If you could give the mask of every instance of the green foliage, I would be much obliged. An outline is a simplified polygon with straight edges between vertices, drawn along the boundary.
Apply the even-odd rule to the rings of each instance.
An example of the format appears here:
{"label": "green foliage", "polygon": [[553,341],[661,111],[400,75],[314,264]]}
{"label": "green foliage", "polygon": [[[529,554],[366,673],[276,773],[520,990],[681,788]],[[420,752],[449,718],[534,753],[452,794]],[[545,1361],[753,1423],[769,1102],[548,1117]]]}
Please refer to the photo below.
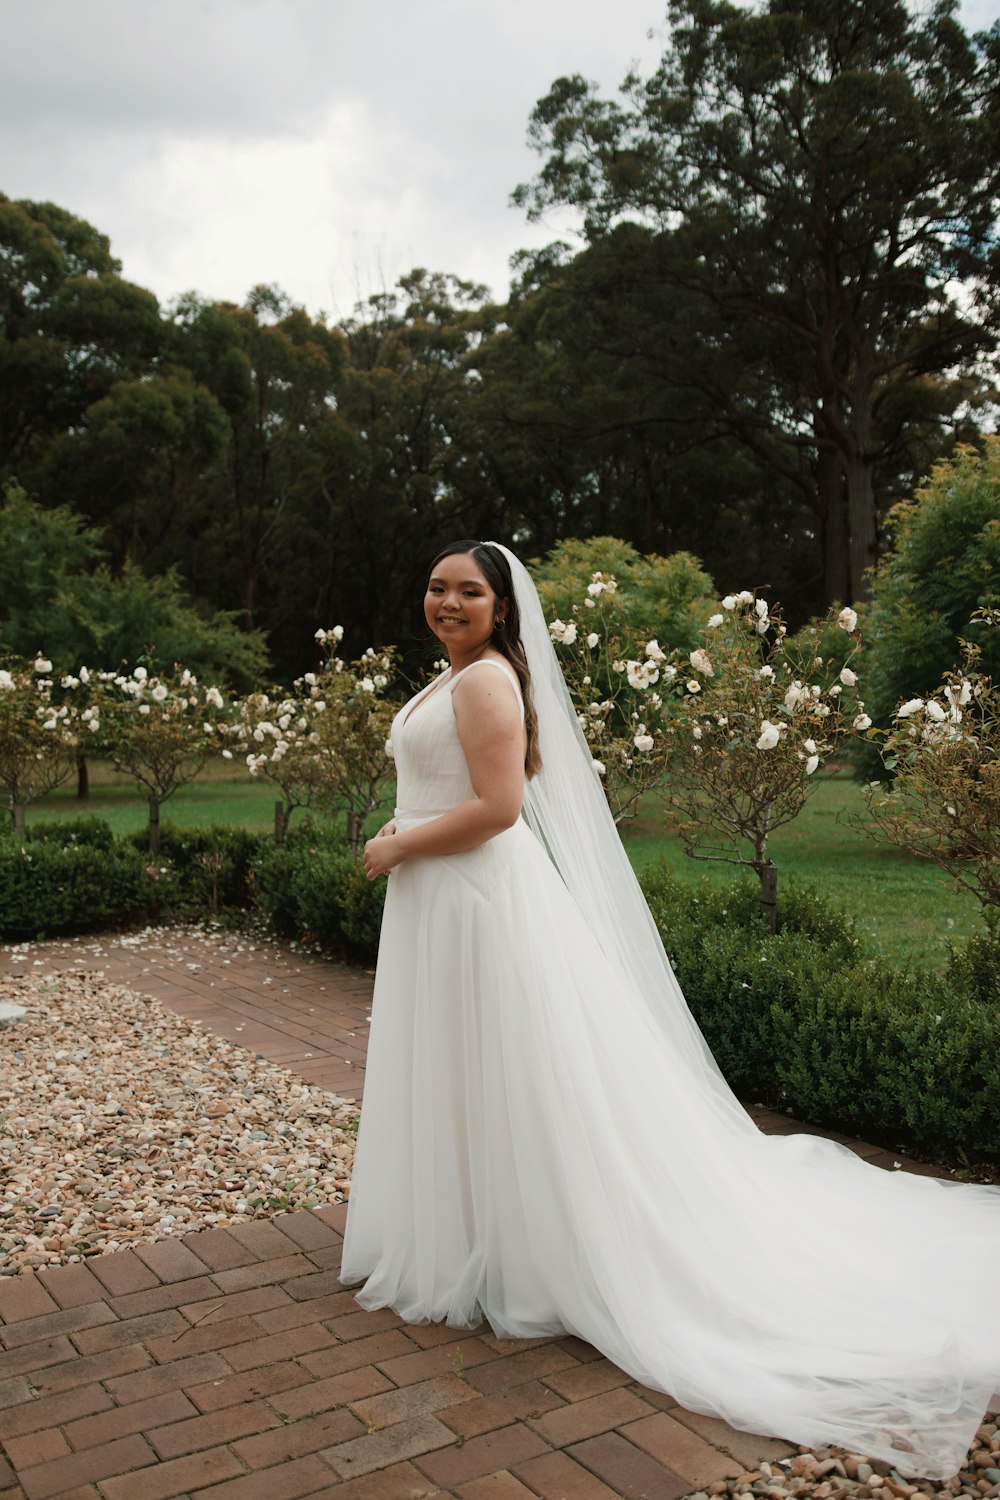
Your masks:
{"label": "green foliage", "polygon": [[104,536],[68,506],[46,507],[29,498],[22,487],[9,482],[0,501],[0,643],[14,655],[31,656],[44,649],[59,672],[118,667],[151,654],[167,664],[182,660],[192,671],[242,686],[251,686],[267,663],[263,636],[242,629],[231,613],[197,609],[176,569],[168,569],[161,577],[148,577],[128,559],[118,573],[109,566]]}
{"label": "green foliage", "polygon": [[156,903],[155,889],[146,870],[146,860],[136,851],[120,844],[109,850],[88,842],[64,846],[42,840],[19,847],[8,839],[0,842],[0,939],[18,941],[85,932],[132,923],[153,913]]}
{"label": "green foliage", "polygon": [[38,843],[53,844],[65,847],[85,845],[89,847],[108,851],[114,847],[115,839],[114,831],[106,820],[98,816],[83,816],[71,818],[28,823],[26,831],[27,844]]}
{"label": "green foliage", "polygon": [[[963,448],[951,461],[937,465],[913,501],[892,511],[893,544],[875,574],[871,600],[863,612],[866,708],[877,726],[887,728],[898,702],[934,690],[959,656],[961,637],[982,644],[981,670],[1000,681],[1000,632],[979,630],[970,621],[978,607],[1000,604],[1000,437],[985,437],[981,452]],[[882,769],[876,746],[858,752],[858,761],[867,779],[879,775]]]}
{"label": "green foliage", "polygon": [[[552,303],[590,330],[615,395],[629,376],[633,424],[675,420],[674,449],[734,439],[800,492],[815,511],[815,566],[823,565],[826,599],[862,597],[877,543],[877,504],[907,491],[915,469],[950,443],[953,421],[991,396],[981,371],[997,346],[995,227],[1000,189],[994,110],[1000,65],[995,39],[968,37],[945,4],[919,13],[899,0],[848,0],[734,7],[728,0],[671,0],[664,53],[651,77],[627,79],[615,99],[602,99],[580,75],[559,78],[533,111],[528,136],[543,158],[539,176],[514,195],[536,220],[553,207],[574,209],[590,253],[607,250],[606,288],[587,301],[556,274]],[[557,400],[578,386],[571,364],[558,367]],[[595,318],[592,302],[614,302],[618,317]],[[629,423],[620,398],[613,403],[608,425]]]}
{"label": "green foliage", "polygon": [[716,597],[714,585],[696,558],[683,551],[667,557],[641,555],[628,543],[616,537],[598,536],[584,540],[572,538],[562,542],[542,559],[531,564],[532,575],[548,617],[566,619],[583,597],[595,573],[611,574],[617,580],[629,630],[636,635],[657,639],[665,650],[692,648]]}
{"label": "green foliage", "polygon": [[777,933],[769,934],[746,883],[720,888],[703,881],[694,892],[659,870],[646,875],[643,886],[687,1000],[731,1086],[746,1098],[781,1107],[814,1124],[953,1162],[1000,1159],[1000,1122],[994,1105],[1000,1085],[1000,1060],[995,1043],[997,1006],[1000,1001],[1000,928],[995,922],[955,954],[945,975],[923,969],[907,969],[862,957],[851,921],[808,890],[790,891],[779,904]]}
{"label": "green foliage", "polygon": [[[175,891],[174,900],[193,912],[215,914],[221,909],[244,910],[252,904],[252,866],[268,843],[266,837],[232,825],[213,824],[203,828],[189,828],[166,822],[160,825],[160,864],[167,867]],[[122,842],[141,852],[149,847],[145,831],[132,835]]]}
{"label": "green foliage", "polygon": [[358,859],[329,835],[311,826],[293,832],[284,848],[267,850],[253,864],[253,878],[258,906],[278,936],[312,938],[333,951],[368,962],[373,960],[377,947],[386,887],[383,881],[368,882]]}

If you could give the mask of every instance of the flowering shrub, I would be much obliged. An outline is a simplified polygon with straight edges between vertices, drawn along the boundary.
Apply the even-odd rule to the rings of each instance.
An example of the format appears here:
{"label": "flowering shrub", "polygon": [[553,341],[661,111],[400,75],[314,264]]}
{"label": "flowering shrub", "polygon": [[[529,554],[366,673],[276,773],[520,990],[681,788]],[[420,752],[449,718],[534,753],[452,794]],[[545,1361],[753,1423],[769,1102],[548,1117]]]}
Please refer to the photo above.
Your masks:
{"label": "flowering shrub", "polygon": [[354,853],[359,851],[365,818],[382,804],[390,765],[385,746],[394,711],[384,696],[397,671],[395,651],[368,649],[359,660],[347,664],[336,653],[344,629],[340,626],[315,632],[325,658],[318,672],[310,672],[295,681],[292,693],[280,698],[257,692],[239,703],[239,717],[231,730],[253,776],[265,776],[281,790],[284,806],[279,833],[283,840],[292,812],[298,807],[315,807],[346,815],[347,839]]}
{"label": "flowering shrub", "polygon": [[850,664],[858,645],[856,613],[850,608],[831,613],[845,649],[832,661],[813,655],[809,639],[789,639],[779,613],[752,590],[726,596],[701,633],[704,643],[678,662],[664,725],[669,772],[664,794],[680,817],[679,829],[688,855],[753,867],[761,882],[761,902],[773,928],[777,873],[767,845],[774,830],[795,818],[805,804],[816,772],[849,736],[865,731],[871,724],[857,695],[857,676]]}
{"label": "flowering shrub", "polygon": [[90,675],[89,682],[94,691],[88,724],[96,742],[109,754],[116,768],[126,773],[146,789],[149,806],[149,849],[155,856],[160,850],[159,812],[162,802],[197,776],[209,758],[218,751],[225,703],[217,687],[203,687],[189,670],[176,665],[169,674],[153,674],[141,663],[130,674],[105,672]]}
{"label": "flowering shrub", "polygon": [[57,702],[50,660],[40,655],[31,661],[11,660],[0,671],[0,785],[6,794],[17,836],[23,841],[25,806],[63,783],[74,768],[77,739],[77,715],[73,703]]}
{"label": "flowering shrub", "polygon": [[[941,685],[930,696],[909,698],[896,709],[891,728],[881,737],[883,764],[894,776],[888,787],[875,781],[867,788],[868,819],[860,824],[869,836],[882,839],[937,864],[988,907],[1000,907],[1000,684],[981,670],[981,645],[963,641],[961,666],[945,674]],[[1000,630],[1000,609],[981,609],[972,618],[989,629]]]}
{"label": "flowering shrub", "polygon": [[628,594],[611,574],[595,571],[582,601],[573,605],[566,620],[557,618],[548,625],[577,714],[616,822],[633,814],[639,798],[662,780],[669,745],[664,730],[662,689],[676,673],[657,640],[638,637],[630,622]]}

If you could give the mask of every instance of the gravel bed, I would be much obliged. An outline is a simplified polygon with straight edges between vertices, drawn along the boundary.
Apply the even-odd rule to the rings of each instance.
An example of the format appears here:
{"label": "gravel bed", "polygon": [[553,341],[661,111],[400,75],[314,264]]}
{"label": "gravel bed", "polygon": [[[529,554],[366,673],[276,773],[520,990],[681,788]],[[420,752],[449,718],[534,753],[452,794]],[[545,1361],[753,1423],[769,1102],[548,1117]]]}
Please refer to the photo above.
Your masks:
{"label": "gravel bed", "polygon": [[28,1015],[0,1036],[0,1275],[61,1263],[193,1231],[343,1199],[349,1186],[358,1114],[357,1106],[315,1087],[169,1011],[152,998],[108,982],[92,972],[71,970],[52,976],[0,977],[0,1000],[22,1005]]}
{"label": "gravel bed", "polygon": [[955,1476],[945,1481],[906,1478],[890,1465],[837,1447],[800,1448],[794,1457],[760,1465],[733,1478],[716,1481],[688,1495],[683,1500],[712,1500],[716,1497],[770,1497],[774,1500],[853,1500],[908,1500],[924,1496],[963,1497],[974,1500],[1000,1495],[1000,1414],[988,1413],[974,1440],[964,1468]]}

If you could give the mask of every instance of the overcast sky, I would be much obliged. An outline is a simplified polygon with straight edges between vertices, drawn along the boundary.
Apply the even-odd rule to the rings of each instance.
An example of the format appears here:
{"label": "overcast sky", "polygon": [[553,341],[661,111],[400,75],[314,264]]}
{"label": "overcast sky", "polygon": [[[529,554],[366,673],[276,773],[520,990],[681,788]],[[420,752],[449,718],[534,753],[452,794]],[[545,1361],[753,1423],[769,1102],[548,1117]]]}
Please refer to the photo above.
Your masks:
{"label": "overcast sky", "polygon": [[[508,202],[513,187],[532,176],[538,161],[525,142],[530,109],[558,75],[580,72],[611,93],[634,62],[649,70],[663,46],[665,5],[658,0],[0,0],[4,63],[0,105],[0,189],[10,197],[55,201],[108,233],[126,277],[153,290],[164,303],[186,290],[240,302],[255,283],[274,282],[311,311],[344,317],[359,298],[382,289],[416,265],[484,282],[500,297],[508,289],[508,257],[520,247],[545,244],[567,230],[564,222],[532,226]],[[1000,0],[964,0],[960,15],[969,29],[988,27],[1000,12]]]}

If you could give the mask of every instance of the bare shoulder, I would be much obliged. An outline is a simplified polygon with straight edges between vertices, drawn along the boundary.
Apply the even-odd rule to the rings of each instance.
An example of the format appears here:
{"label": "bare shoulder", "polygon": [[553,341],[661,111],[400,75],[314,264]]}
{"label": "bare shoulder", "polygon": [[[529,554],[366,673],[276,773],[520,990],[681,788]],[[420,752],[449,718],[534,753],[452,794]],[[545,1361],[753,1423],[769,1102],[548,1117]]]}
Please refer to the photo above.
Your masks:
{"label": "bare shoulder", "polygon": [[464,671],[453,690],[452,696],[457,712],[474,714],[478,719],[487,718],[495,723],[502,723],[509,719],[519,724],[521,712],[521,697],[516,675],[507,661],[498,655],[483,658]]}

